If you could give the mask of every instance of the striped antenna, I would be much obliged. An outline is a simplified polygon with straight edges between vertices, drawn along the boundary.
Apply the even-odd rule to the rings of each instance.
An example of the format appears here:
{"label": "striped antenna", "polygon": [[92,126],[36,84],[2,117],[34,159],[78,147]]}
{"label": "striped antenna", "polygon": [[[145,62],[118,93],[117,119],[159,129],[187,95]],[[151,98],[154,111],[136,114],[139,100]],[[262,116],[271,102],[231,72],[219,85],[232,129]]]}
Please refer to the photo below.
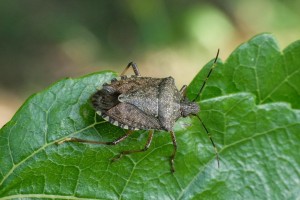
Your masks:
{"label": "striped antenna", "polygon": [[198,116],[197,117],[201,123],[205,130],[214,148],[216,156],[218,167],[219,169],[219,155],[215,144],[214,143],[212,138],[211,135],[201,119],[200,116],[196,115],[194,116]]}
{"label": "striped antenna", "polygon": [[205,86],[208,79],[216,65],[217,60],[219,55],[219,50],[218,48],[217,54],[214,61],[212,66],[202,85],[196,97],[193,101],[194,102],[197,100]]}

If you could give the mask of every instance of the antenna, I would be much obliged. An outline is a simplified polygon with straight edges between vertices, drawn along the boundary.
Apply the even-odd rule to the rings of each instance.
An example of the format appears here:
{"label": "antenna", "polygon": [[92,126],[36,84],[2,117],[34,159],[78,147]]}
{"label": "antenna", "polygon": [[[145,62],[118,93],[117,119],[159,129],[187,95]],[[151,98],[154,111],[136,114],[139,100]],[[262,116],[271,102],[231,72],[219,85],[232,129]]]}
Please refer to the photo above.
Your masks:
{"label": "antenna", "polygon": [[217,149],[215,144],[214,143],[210,133],[209,134],[208,130],[201,119],[200,116],[196,115],[194,116],[198,116],[197,117],[201,123],[205,130],[214,148],[216,156],[218,167],[219,169],[219,157]]}
{"label": "antenna", "polygon": [[197,100],[201,93],[203,89],[206,84],[207,81],[213,70],[216,65],[217,60],[219,55],[219,50],[218,48],[217,54],[214,61],[212,66],[202,85],[196,97],[193,101],[194,102]]}

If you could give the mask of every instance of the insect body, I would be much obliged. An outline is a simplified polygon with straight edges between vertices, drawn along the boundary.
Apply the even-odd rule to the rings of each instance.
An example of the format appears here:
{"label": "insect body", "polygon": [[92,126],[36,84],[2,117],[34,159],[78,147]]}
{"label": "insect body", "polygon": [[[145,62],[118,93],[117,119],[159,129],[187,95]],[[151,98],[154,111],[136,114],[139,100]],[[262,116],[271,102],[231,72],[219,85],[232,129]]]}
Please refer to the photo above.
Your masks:
{"label": "insect body", "polygon": [[[124,151],[112,160],[117,160],[124,155],[133,153],[146,151],[150,146],[153,136],[154,130],[161,130],[170,132],[174,148],[173,152],[170,158],[171,167],[171,171],[175,172],[174,161],[177,148],[176,138],[173,129],[176,120],[181,117],[195,116],[199,119],[210,139],[215,149],[218,162],[219,163],[217,151],[212,139],[207,129],[198,115],[197,115],[200,110],[199,106],[195,101],[201,93],[206,83],[206,81],[210,75],[217,60],[219,52],[219,50],[213,65],[196,98],[192,102],[185,97],[186,84],[179,90],[176,88],[173,77],[162,78],[142,77],[135,63],[129,63],[123,72],[120,77],[114,78],[109,82],[102,85],[102,88],[97,91],[92,97],[92,104],[97,113],[102,116],[105,120],[124,129],[128,129],[126,134],[112,142],[104,142],[85,140],[77,138],[68,138],[61,142],[60,143],[67,141],[99,144],[114,145],[122,141],[130,135],[135,130],[149,130],[149,134],[147,142],[144,148],[139,150]],[[130,67],[132,67],[135,75],[129,76],[123,75]]]}
{"label": "insect body", "polygon": [[93,105],[98,114],[111,123],[125,129],[136,130],[159,130],[172,131],[175,121],[180,117],[184,117],[193,114],[197,114],[199,111],[199,106],[194,102],[188,101],[175,86],[173,77],[159,78],[141,77],[136,75],[131,77],[123,76],[114,79],[108,84],[104,84],[102,89],[92,96],[92,102]]}

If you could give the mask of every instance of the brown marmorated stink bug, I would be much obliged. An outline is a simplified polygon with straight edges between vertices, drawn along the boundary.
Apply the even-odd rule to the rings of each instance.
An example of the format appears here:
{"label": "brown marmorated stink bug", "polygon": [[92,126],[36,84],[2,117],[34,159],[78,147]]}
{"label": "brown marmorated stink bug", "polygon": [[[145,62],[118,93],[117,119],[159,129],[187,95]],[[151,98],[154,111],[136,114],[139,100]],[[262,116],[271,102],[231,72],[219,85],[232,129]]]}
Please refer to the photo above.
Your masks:
{"label": "brown marmorated stink bug", "polygon": [[[114,78],[109,82],[102,85],[102,87],[91,97],[93,106],[97,113],[104,119],[112,124],[128,130],[126,134],[112,142],[106,142],[86,140],[77,138],[67,138],[58,143],[69,142],[79,142],[96,144],[115,145],[119,143],[129,136],[135,130],[149,130],[149,134],[148,139],[143,149],[135,150],[123,151],[116,157],[112,159],[114,161],[119,159],[123,156],[129,154],[146,151],[150,146],[153,136],[154,130],[164,131],[168,131],[171,135],[174,148],[172,155],[170,156],[171,172],[175,172],[174,161],[177,148],[176,138],[172,128],[179,117],[196,116],[199,120],[207,133],[215,150],[217,161],[219,167],[219,159],[217,149],[208,130],[199,116],[200,107],[195,101],[198,99],[208,79],[216,64],[219,53],[219,49],[212,66],[197,95],[192,101],[188,100],[185,94],[187,86],[185,85],[178,91],[172,77],[160,78],[144,77],[140,75],[137,65],[131,61],[122,73],[120,77]],[[127,76],[123,74],[132,66],[135,75]]]}

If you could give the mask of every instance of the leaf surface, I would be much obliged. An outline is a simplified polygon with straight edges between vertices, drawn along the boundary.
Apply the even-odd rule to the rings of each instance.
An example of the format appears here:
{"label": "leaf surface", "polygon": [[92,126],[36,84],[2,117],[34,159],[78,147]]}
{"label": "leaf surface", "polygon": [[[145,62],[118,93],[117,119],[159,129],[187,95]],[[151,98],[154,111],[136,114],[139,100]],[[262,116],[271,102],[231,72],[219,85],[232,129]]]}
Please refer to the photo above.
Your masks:
{"label": "leaf surface", "polygon": [[[65,79],[34,95],[27,100],[11,121],[0,130],[0,199],[22,198],[55,199],[297,199],[300,195],[300,157],[298,153],[300,148],[300,41],[294,42],[281,53],[272,35],[263,34],[253,38],[236,49],[223,64],[220,60],[207,83],[199,102],[201,109],[200,116],[211,133],[220,155],[220,165],[218,169],[213,149],[208,137],[197,118],[181,118],[176,124],[175,129],[178,145],[178,150],[175,161],[176,173],[170,174],[169,156],[172,154],[173,148],[169,133],[163,132],[156,132],[150,149],[143,153],[133,154],[113,163],[109,160],[123,150],[142,149],[147,139],[147,131],[138,131],[117,146],[96,145],[79,143],[64,143],[57,146],[56,142],[69,137],[77,137],[90,140],[111,141],[125,134],[125,131],[104,121],[96,115],[90,104],[90,96],[104,83],[117,75],[111,72],[100,72],[76,79]],[[187,94],[190,99],[195,97],[212,64],[210,61],[190,84]]]}

